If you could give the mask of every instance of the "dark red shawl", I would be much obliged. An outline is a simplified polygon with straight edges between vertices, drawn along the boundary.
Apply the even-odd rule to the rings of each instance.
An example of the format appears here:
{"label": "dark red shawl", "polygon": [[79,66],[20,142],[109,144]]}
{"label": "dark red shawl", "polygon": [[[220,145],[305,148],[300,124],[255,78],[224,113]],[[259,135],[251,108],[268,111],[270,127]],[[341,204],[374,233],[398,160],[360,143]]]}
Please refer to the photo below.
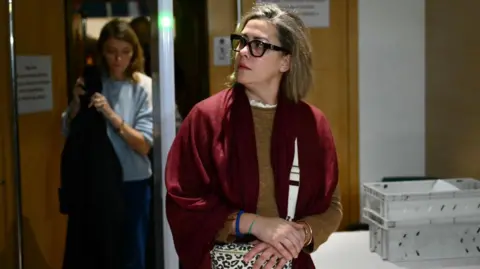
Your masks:
{"label": "dark red shawl", "polygon": [[[225,90],[201,102],[194,107],[182,125],[170,151],[166,166],[166,213],[171,228],[176,249],[184,269],[211,269],[209,252],[213,247],[217,232],[222,228],[229,214],[240,209],[255,214],[259,189],[259,175],[252,113],[248,99],[243,88]],[[276,198],[280,217],[285,218],[287,213],[288,186],[290,170],[294,156],[294,140],[298,136],[299,164],[302,173],[296,212],[296,218],[322,213],[328,208],[338,180],[337,158],[333,138],[327,120],[321,111],[303,102],[295,103],[280,97],[275,117],[272,138],[272,166],[274,171]],[[308,269],[315,268],[309,254],[302,253],[294,263],[294,268]]]}

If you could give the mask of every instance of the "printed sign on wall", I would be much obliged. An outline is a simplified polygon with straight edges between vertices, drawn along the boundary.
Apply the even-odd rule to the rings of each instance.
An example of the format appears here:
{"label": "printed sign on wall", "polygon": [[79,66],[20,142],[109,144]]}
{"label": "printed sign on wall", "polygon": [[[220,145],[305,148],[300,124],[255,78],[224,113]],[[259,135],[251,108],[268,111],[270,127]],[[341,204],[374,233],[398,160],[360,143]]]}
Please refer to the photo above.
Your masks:
{"label": "printed sign on wall", "polygon": [[17,92],[18,110],[19,114],[24,114],[47,111],[52,110],[52,71],[51,56],[25,56],[16,56],[16,84]]}

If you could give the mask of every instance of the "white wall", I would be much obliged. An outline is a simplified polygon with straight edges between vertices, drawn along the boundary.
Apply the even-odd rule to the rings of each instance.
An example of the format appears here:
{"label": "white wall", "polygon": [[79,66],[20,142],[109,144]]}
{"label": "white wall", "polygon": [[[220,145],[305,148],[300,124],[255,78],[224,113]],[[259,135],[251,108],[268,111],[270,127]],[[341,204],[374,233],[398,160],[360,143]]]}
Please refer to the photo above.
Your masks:
{"label": "white wall", "polygon": [[[129,22],[136,17],[105,17],[103,18],[87,18],[86,21],[86,34],[90,37],[98,39],[104,25],[114,18],[118,18]],[[175,23],[174,25],[174,31],[173,33],[175,38]]]}
{"label": "white wall", "polygon": [[99,38],[100,33],[105,24],[106,24],[111,20],[115,18],[118,18],[126,21],[129,22],[134,18],[132,17],[105,17],[103,18],[87,18],[86,21],[86,33],[88,36],[96,39]]}
{"label": "white wall", "polygon": [[360,183],[382,180],[384,176],[393,176],[424,175],[425,171],[425,0],[359,0],[359,149]]}

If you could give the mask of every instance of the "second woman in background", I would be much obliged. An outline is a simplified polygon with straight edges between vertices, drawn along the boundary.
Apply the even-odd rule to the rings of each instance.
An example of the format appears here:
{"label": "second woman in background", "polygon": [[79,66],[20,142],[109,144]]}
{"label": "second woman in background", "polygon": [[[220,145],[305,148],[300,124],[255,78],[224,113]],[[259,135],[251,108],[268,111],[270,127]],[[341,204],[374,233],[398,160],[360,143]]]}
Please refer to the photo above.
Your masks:
{"label": "second woman in background", "polygon": [[[141,45],[136,35],[127,22],[115,19],[105,25],[101,31],[97,44],[97,51],[99,55],[97,62],[103,75],[101,93],[96,93],[91,97],[89,106],[103,115],[107,123],[107,134],[118,158],[123,172],[123,200],[118,203],[123,203],[125,215],[125,226],[122,240],[124,245],[124,256],[115,258],[122,259],[123,268],[134,269],[145,269],[145,255],[149,218],[149,208],[151,196],[149,179],[152,175],[152,167],[148,155],[153,143],[152,92],[152,82],[151,78],[143,74],[144,60]],[[64,134],[68,136],[69,124],[76,116],[80,108],[80,99],[85,93],[83,85],[83,78],[79,78],[73,92],[73,100],[63,115],[64,127]]]}

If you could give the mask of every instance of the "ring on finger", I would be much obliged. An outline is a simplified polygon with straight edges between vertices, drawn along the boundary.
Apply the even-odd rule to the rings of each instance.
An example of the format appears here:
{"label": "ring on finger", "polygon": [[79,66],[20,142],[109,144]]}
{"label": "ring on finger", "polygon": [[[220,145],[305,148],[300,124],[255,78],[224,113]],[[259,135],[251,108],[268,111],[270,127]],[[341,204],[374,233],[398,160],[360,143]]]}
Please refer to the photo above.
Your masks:
{"label": "ring on finger", "polygon": [[276,265],[278,258],[278,256],[274,254],[273,253],[269,259],[270,260],[274,262]]}
{"label": "ring on finger", "polygon": [[262,253],[258,258],[258,261],[262,263],[263,265],[264,263],[269,261],[273,255],[273,253],[267,251],[267,252]]}
{"label": "ring on finger", "polygon": [[265,263],[263,268],[278,268],[276,267],[277,263],[276,260],[275,261],[273,256],[272,258]]}

